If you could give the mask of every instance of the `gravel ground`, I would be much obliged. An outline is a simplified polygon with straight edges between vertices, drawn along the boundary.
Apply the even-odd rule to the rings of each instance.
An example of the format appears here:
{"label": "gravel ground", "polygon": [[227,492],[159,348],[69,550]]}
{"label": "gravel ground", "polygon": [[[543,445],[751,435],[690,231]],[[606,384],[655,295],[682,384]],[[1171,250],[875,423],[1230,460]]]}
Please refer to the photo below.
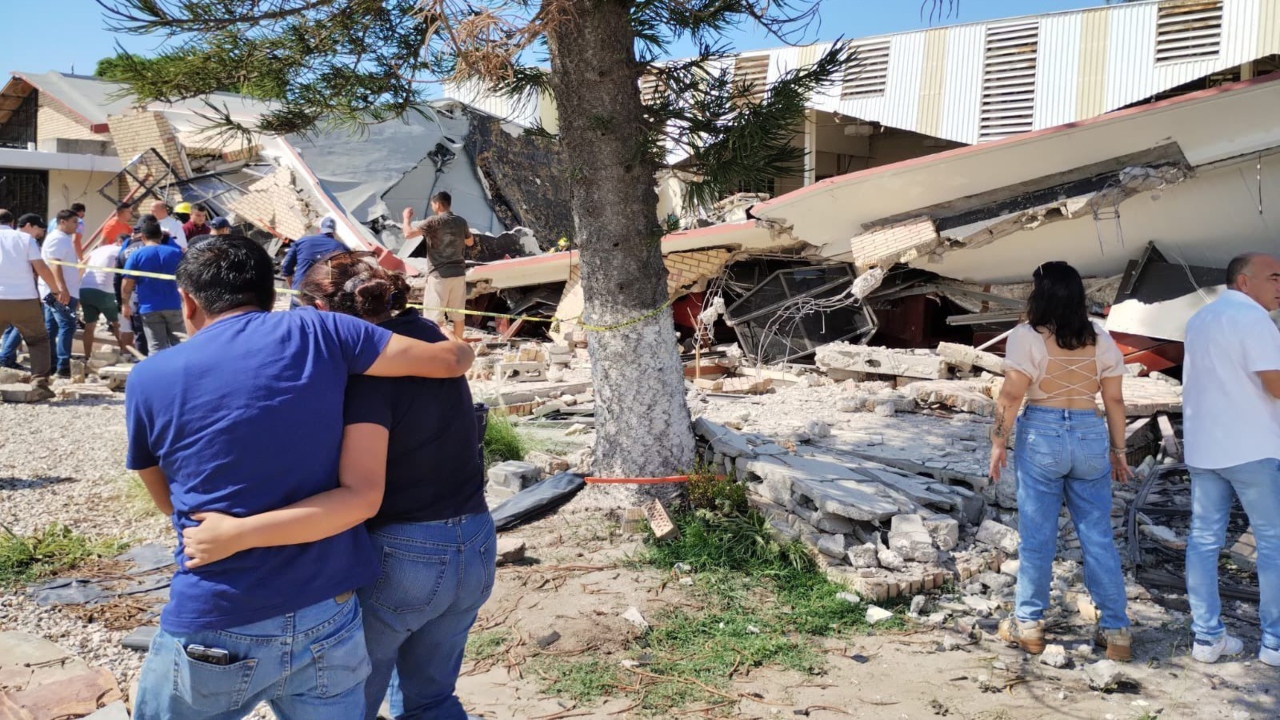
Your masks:
{"label": "gravel ground", "polygon": [[[89,536],[122,538],[133,544],[157,540],[170,541],[172,531],[162,515],[135,517],[123,501],[125,431],[122,394],[110,400],[72,401],[57,400],[33,405],[0,404],[0,521],[19,534],[31,533],[57,521]],[[126,631],[109,631],[92,623],[86,623],[60,608],[37,608],[24,589],[0,590],[0,630],[16,630],[40,635],[81,656],[85,661],[110,669],[126,689],[140,667],[143,655],[119,646]]]}

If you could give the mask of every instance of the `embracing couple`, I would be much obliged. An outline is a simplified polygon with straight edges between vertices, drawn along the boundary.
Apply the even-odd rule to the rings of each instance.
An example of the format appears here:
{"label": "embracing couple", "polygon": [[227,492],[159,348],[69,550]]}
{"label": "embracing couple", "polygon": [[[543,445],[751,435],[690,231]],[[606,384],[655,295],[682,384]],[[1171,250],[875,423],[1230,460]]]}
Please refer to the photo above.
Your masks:
{"label": "embracing couple", "polygon": [[252,239],[230,234],[191,244],[176,272],[189,341],[136,366],[126,388],[127,466],[138,473],[159,508],[170,515],[179,538],[171,595],[139,680],[134,717],[143,720],[242,718],[265,700],[281,719],[373,719],[390,686],[391,711],[399,718],[467,718],[454,690],[469,629],[493,588],[496,538],[485,502],[477,430],[465,374],[474,358],[471,348],[406,308],[408,288],[403,278],[379,268],[363,252],[336,253],[313,265],[300,285],[308,309],[273,314],[274,272],[270,256]]}

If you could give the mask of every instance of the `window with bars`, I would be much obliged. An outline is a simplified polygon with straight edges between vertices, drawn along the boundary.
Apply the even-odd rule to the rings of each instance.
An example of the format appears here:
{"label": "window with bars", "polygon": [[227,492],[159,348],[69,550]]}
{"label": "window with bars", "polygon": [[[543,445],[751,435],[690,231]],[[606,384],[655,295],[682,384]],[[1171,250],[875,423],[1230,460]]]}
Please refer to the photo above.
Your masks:
{"label": "window with bars", "polygon": [[854,62],[845,72],[841,95],[842,99],[854,99],[883,96],[886,92],[889,64],[890,40],[855,45]]}
{"label": "window with bars", "polygon": [[1223,0],[1178,0],[1163,3],[1158,7],[1157,16],[1155,61],[1159,63],[1201,60],[1216,58],[1220,54],[1223,19]]}
{"label": "window with bars", "polygon": [[45,218],[48,211],[48,170],[7,169],[0,168],[0,207],[9,210],[16,218],[26,213],[36,213]]}
{"label": "window with bars", "polygon": [[29,144],[37,142],[37,122],[38,100],[36,91],[32,91],[19,101],[15,98],[0,97],[0,111],[13,104],[7,118],[0,127],[0,147],[8,148],[27,149]]}
{"label": "window with bars", "polygon": [[1039,21],[991,26],[986,29],[981,111],[979,129],[979,142],[996,140],[1033,129],[1039,32]]}

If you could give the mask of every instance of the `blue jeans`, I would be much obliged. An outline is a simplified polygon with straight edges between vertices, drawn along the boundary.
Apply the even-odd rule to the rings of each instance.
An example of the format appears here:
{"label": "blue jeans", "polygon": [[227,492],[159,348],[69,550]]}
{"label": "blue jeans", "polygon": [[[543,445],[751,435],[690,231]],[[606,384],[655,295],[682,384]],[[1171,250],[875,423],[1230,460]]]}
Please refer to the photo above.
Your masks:
{"label": "blue jeans", "polygon": [[1066,410],[1029,405],[1017,422],[1015,460],[1020,536],[1016,618],[1025,621],[1039,621],[1047,609],[1059,528],[1058,519],[1064,498],[1083,550],[1085,584],[1100,613],[1099,626],[1107,630],[1128,627],[1125,584],[1111,523],[1111,467],[1109,459],[1110,439],[1105,421],[1093,410]]}
{"label": "blue jeans", "polygon": [[1219,554],[1225,542],[1233,495],[1238,496],[1251,524],[1257,547],[1257,569],[1260,593],[1259,614],[1264,646],[1280,651],[1280,459],[1264,459],[1228,468],[1212,470],[1191,468],[1193,513],[1186,553],[1186,577],[1188,598],[1193,618],[1192,628],[1197,640],[1213,643],[1226,632],[1222,622],[1218,578]]}
{"label": "blue jeans", "polygon": [[[0,365],[9,366],[16,364],[17,350],[22,338],[16,327],[10,325],[0,336]],[[49,346],[53,347],[55,343],[51,342]]]}
{"label": "blue jeans", "polygon": [[[360,590],[360,598],[365,609],[364,622],[366,640],[373,668],[365,688],[366,719],[373,720],[390,684],[391,712],[397,719],[465,720],[466,714],[454,691],[469,631],[493,587],[496,569],[496,535],[492,518],[487,511],[445,521],[385,525],[369,533],[381,557],[381,570],[377,582]],[[395,684],[390,683],[395,669]]]}
{"label": "blue jeans", "polygon": [[[161,629],[152,642],[140,676],[133,720],[233,720],[247,716],[260,701],[267,701],[280,720],[348,720],[365,715],[364,682],[371,669],[364,642],[361,611],[353,594],[341,600],[330,599],[276,618],[221,631],[201,631],[177,637]],[[215,665],[190,658],[184,650],[193,644],[229,651],[231,664]]]}
{"label": "blue jeans", "polygon": [[55,372],[69,372],[73,341],[77,327],[76,318],[76,311],[79,299],[71,298],[68,305],[51,305],[47,303],[43,306],[46,328],[50,341],[52,366]]}

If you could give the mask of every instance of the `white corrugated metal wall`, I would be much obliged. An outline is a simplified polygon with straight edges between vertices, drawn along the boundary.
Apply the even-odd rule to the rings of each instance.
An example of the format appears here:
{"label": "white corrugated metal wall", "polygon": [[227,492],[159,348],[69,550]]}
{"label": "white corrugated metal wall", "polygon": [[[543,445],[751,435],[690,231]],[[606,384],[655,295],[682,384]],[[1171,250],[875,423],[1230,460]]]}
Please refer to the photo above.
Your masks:
{"label": "white corrugated metal wall", "polygon": [[977,143],[981,106],[985,33],[986,25],[966,25],[950,29],[947,40],[946,67],[940,136],[949,140],[968,144]]}
{"label": "white corrugated metal wall", "polygon": [[1082,35],[1083,14],[1078,13],[1047,16],[1041,20],[1033,128],[1037,130],[1074,121],[1077,117],[1077,102]]}

